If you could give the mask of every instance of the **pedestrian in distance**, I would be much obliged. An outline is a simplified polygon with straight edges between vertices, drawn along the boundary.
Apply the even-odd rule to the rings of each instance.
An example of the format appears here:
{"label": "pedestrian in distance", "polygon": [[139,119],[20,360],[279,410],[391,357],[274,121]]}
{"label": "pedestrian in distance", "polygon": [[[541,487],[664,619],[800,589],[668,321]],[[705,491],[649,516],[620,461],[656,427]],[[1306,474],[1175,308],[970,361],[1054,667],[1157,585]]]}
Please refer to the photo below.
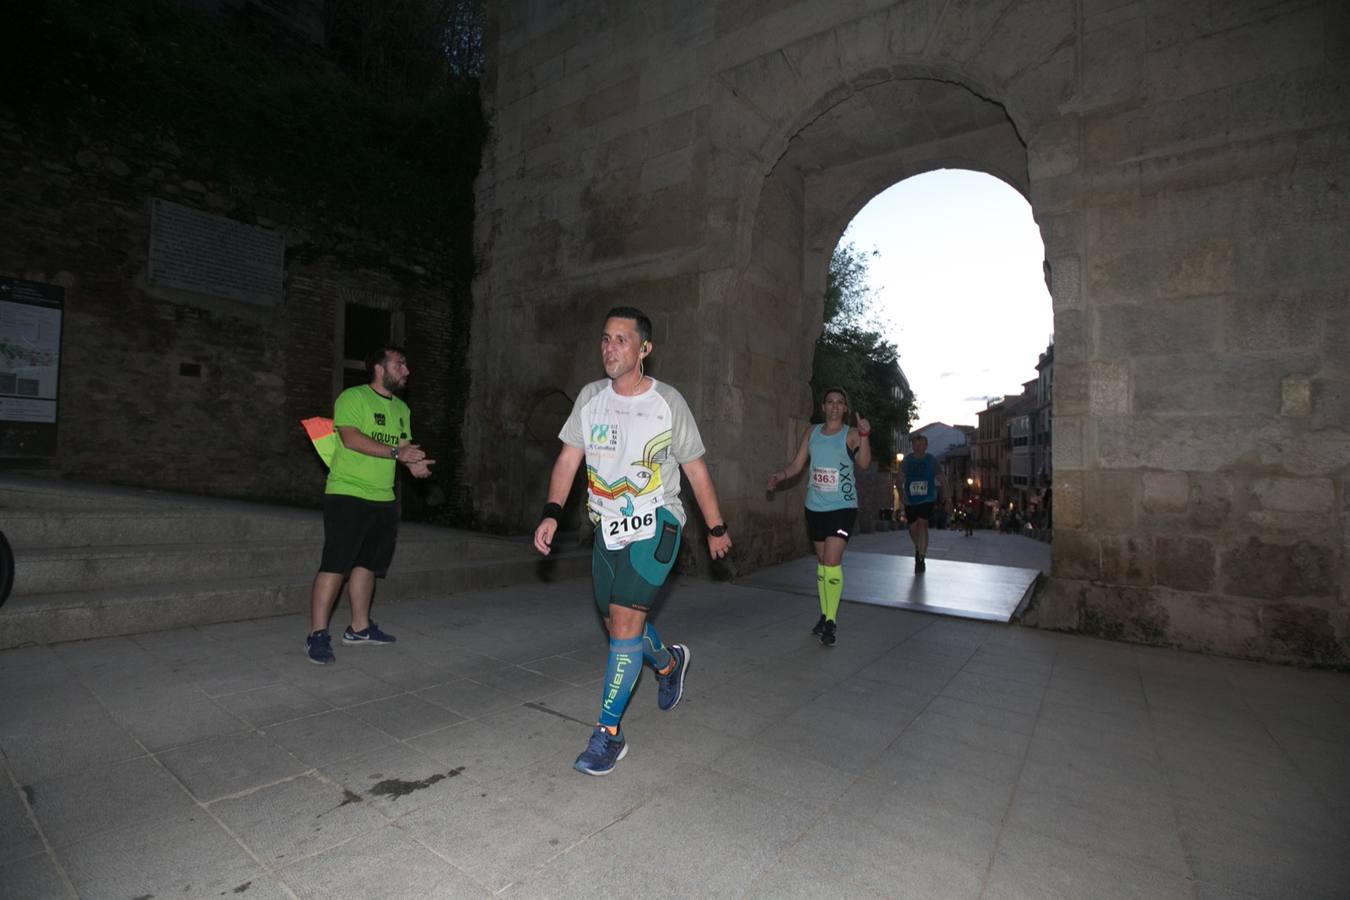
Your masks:
{"label": "pedestrian in distance", "polygon": [[871,466],[870,425],[866,419],[858,415],[855,426],[848,426],[849,400],[843,388],[828,388],[822,396],[823,423],[807,427],[795,457],[787,466],[769,475],[766,489],[772,493],[782,483],[795,477],[810,463],[805,502],[807,530],[817,558],[817,584],[820,616],[812,630],[823,646],[833,646],[837,639],[837,617],[842,595],[843,576],[842,556],[856,521],[858,504],[856,470],[865,470]]}
{"label": "pedestrian in distance", "polygon": [[925,573],[930,524],[936,504],[940,499],[939,488],[943,481],[936,459],[927,453],[928,440],[923,434],[914,434],[911,440],[912,453],[901,462],[901,469],[906,518],[909,524],[908,531],[915,550],[914,573]]}
{"label": "pedestrian in distance", "polygon": [[593,597],[610,642],[598,720],[586,747],[573,766],[587,775],[607,776],[629,750],[620,724],[644,664],[656,671],[659,709],[669,711],[680,702],[692,654],[686,644],[665,645],[648,618],[660,590],[674,565],[687,518],[680,498],[681,470],[687,479],[708,529],[707,544],[713,560],[724,557],[732,546],[707,466],[700,433],[684,398],[676,389],[645,374],[643,362],[653,351],[651,320],[635,307],[617,307],[607,314],[599,343],[605,377],[583,387],[559,435],[562,445],[550,478],[547,501],[534,535],[534,547],[548,556],[575,474],[586,463],[588,514],[595,531],[592,555]]}
{"label": "pedestrian in distance", "polygon": [[371,382],[344,390],[335,401],[333,423],[339,439],[334,448],[324,496],[324,545],[321,562],[311,590],[311,630],[305,642],[309,661],[323,665],[335,662],[327,623],[345,580],[352,620],[343,636],[343,643],[352,646],[388,644],[397,640],[369,618],[376,578],[384,576],[393,560],[400,517],[394,491],[397,466],[404,465],[415,478],[427,478],[434,462],[412,439],[410,409],[398,395],[405,388],[410,373],[403,348],[388,343],[367,356],[366,364]]}

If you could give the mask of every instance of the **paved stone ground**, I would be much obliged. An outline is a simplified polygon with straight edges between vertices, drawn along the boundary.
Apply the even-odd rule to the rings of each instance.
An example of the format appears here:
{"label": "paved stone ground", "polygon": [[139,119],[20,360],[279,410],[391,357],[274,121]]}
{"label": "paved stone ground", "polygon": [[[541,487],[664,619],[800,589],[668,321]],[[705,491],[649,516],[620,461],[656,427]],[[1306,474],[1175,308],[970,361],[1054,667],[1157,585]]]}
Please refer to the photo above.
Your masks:
{"label": "paved stone ground", "polygon": [[1350,678],[853,604],[843,608],[839,646],[823,649],[807,633],[817,614],[810,599],[725,583],[682,580],[657,621],[664,635],[693,647],[686,701],[668,714],[656,710],[654,679],[645,676],[624,723],[631,750],[612,776],[592,779],[569,769],[595,715],[604,649],[584,581],[388,604],[377,617],[401,639],[395,647],[337,647],[338,664],[323,669],[304,660],[300,616],[0,652],[0,895],[6,898],[289,897],[342,898],[669,896],[1000,898],[1345,898],[1350,875]]}

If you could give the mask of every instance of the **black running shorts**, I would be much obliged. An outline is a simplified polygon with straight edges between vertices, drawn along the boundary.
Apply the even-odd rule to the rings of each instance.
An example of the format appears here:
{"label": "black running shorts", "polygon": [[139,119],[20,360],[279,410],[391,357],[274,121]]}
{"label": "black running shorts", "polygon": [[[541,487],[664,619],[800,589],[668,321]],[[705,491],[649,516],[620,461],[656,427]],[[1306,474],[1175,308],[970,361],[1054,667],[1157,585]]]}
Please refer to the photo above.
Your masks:
{"label": "black running shorts", "polygon": [[820,543],[829,538],[840,538],[847,542],[855,526],[858,509],[852,507],[828,511],[805,510],[808,534],[812,543]]}
{"label": "black running shorts", "polygon": [[913,522],[918,519],[922,519],[931,523],[934,513],[935,504],[932,501],[927,503],[912,505],[906,505],[904,508],[906,518],[908,522]]}
{"label": "black running shorts", "polygon": [[376,502],[346,495],[326,494],[324,500],[324,524],[325,538],[320,571],[346,575],[355,567],[365,568],[382,577],[387,571],[394,555],[399,521],[397,501]]}

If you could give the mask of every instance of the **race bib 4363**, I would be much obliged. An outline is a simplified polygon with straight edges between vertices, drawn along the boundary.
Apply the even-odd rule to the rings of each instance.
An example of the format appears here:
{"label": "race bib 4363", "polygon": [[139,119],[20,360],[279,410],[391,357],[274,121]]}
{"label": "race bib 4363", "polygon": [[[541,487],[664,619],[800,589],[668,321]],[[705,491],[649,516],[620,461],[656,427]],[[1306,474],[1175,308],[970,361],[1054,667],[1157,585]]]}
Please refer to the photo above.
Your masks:
{"label": "race bib 4363", "polygon": [[812,467],[811,472],[811,485],[816,491],[824,493],[832,493],[839,491],[839,470],[834,468]]}

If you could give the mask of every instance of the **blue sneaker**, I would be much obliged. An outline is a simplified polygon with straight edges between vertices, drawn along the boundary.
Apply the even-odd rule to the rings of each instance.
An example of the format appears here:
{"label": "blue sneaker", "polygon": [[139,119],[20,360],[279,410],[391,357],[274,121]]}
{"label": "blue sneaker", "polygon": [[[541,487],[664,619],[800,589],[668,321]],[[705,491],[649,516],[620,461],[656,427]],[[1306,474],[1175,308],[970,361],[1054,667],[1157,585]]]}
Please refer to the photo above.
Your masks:
{"label": "blue sneaker", "polygon": [[601,776],[609,774],[626,754],[627,750],[626,742],[621,733],[613,736],[604,726],[597,725],[586,748],[574,763],[574,768],[588,775]]}
{"label": "blue sneaker", "polygon": [[348,644],[388,644],[396,642],[396,638],[380,630],[377,624],[372,619],[367,628],[357,632],[348,626],[343,636],[343,643]]}
{"label": "blue sneaker", "polygon": [[661,710],[667,711],[674,708],[682,698],[685,674],[688,668],[691,656],[688,646],[673,643],[669,648],[674,658],[674,666],[668,674],[664,675],[657,674],[658,684],[658,705]]}
{"label": "blue sneaker", "polygon": [[321,665],[331,664],[335,662],[335,657],[331,648],[331,638],[329,632],[325,629],[321,629],[310,634],[306,639],[307,653],[309,660],[313,663]]}

